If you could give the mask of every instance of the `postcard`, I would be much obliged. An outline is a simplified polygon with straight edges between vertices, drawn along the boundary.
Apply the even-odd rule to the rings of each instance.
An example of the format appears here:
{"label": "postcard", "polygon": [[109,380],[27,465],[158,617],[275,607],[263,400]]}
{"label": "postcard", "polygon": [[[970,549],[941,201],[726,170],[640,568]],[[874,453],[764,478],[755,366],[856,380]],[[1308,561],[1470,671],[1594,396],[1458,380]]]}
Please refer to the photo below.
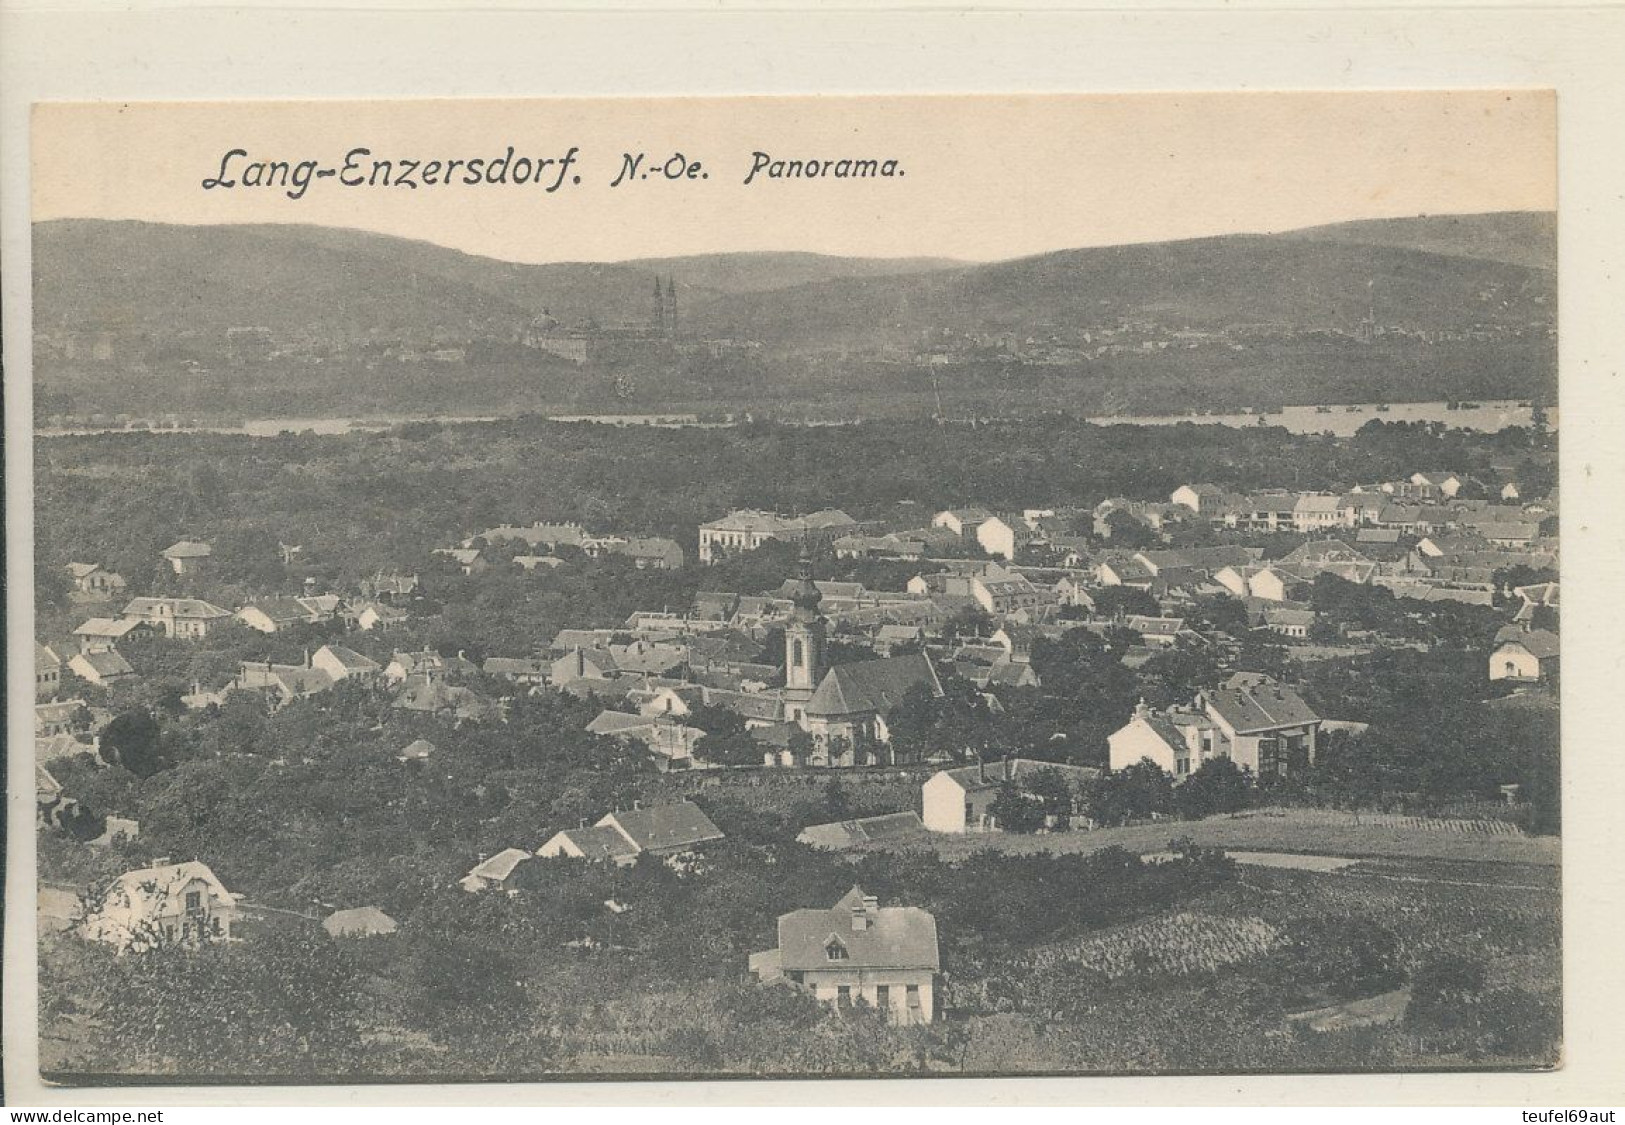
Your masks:
{"label": "postcard", "polygon": [[54,1084],[1290,1073],[1549,1069],[1562,1058],[1556,103],[1549,91],[39,104],[33,113],[34,640],[40,1074]]}

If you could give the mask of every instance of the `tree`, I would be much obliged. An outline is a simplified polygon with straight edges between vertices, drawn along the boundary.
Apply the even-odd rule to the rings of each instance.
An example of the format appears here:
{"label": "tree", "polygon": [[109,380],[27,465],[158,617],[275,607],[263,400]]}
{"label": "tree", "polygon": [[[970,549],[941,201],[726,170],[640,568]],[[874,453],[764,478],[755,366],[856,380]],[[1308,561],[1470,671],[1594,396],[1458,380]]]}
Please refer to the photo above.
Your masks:
{"label": "tree", "polygon": [[1100,824],[1110,826],[1171,811],[1174,805],[1172,778],[1148,757],[1130,766],[1103,774],[1090,788],[1087,798],[1088,815]]}
{"label": "tree", "polygon": [[1042,768],[1034,771],[1026,786],[1028,794],[1036,801],[1045,818],[1055,818],[1063,827],[1075,810],[1076,796],[1065,776],[1056,768]]}
{"label": "tree", "polygon": [[1032,833],[1045,825],[1045,809],[1038,799],[1020,790],[1013,784],[1008,782],[1003,784],[988,808],[998,827],[1007,831],[1019,833]]}
{"label": "tree", "polygon": [[1148,591],[1132,586],[1108,586],[1092,593],[1096,615],[1103,617],[1113,617],[1121,615],[1160,616],[1161,606]]}
{"label": "tree", "polygon": [[162,750],[160,725],[150,712],[144,709],[138,709],[115,716],[100,732],[99,751],[104,761],[111,765],[118,765],[139,778],[151,777],[168,765]]}
{"label": "tree", "polygon": [[695,743],[694,755],[702,761],[729,766],[758,766],[763,763],[764,746],[751,736],[743,718],[736,713],[714,705],[699,705],[693,709],[688,717],[689,723],[707,732]]}
{"label": "tree", "polygon": [[1180,814],[1188,819],[1195,819],[1219,813],[1235,812],[1247,807],[1251,796],[1252,780],[1249,771],[1237,766],[1229,757],[1214,757],[1206,761],[1177,788],[1175,794]]}

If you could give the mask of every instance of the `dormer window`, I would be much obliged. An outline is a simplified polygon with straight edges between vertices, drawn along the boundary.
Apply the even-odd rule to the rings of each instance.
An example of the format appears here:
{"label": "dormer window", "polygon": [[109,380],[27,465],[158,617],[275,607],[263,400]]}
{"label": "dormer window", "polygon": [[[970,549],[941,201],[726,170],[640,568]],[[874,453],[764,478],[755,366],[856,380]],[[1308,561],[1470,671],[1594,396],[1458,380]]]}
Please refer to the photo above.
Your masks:
{"label": "dormer window", "polygon": [[849,957],[849,953],[845,944],[836,936],[832,935],[825,945],[826,958],[831,962],[846,961]]}

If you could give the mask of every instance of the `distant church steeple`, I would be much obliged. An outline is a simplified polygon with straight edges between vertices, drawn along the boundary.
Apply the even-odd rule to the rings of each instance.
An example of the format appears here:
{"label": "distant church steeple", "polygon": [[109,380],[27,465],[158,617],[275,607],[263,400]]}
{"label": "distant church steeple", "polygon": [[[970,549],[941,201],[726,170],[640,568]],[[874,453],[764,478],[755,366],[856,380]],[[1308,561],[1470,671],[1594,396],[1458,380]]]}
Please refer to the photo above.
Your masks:
{"label": "distant church steeple", "polygon": [[793,611],[785,629],[785,687],[786,717],[793,721],[800,719],[801,708],[816,689],[824,671],[823,662],[827,623],[818,611],[823,597],[813,577],[813,563],[809,541],[804,538],[798,569],[798,579],[791,592]]}

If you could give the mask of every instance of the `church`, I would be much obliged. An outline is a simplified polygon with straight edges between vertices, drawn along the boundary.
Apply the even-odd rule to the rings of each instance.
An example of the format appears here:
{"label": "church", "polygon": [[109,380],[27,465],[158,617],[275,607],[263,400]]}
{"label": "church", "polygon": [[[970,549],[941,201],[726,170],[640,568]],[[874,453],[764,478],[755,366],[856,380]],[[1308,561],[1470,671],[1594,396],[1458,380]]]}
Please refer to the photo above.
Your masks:
{"label": "church", "polygon": [[813,579],[811,555],[804,546],[796,583],[791,593],[792,613],[785,627],[785,685],[782,692],[784,719],[811,736],[812,748],[801,762],[788,753],[781,756],[781,764],[839,767],[882,764],[890,759],[884,748],[891,738],[886,719],[912,688],[922,684],[935,698],[943,695],[942,685],[928,656],[922,653],[825,666],[827,621],[820,613],[822,595]]}

